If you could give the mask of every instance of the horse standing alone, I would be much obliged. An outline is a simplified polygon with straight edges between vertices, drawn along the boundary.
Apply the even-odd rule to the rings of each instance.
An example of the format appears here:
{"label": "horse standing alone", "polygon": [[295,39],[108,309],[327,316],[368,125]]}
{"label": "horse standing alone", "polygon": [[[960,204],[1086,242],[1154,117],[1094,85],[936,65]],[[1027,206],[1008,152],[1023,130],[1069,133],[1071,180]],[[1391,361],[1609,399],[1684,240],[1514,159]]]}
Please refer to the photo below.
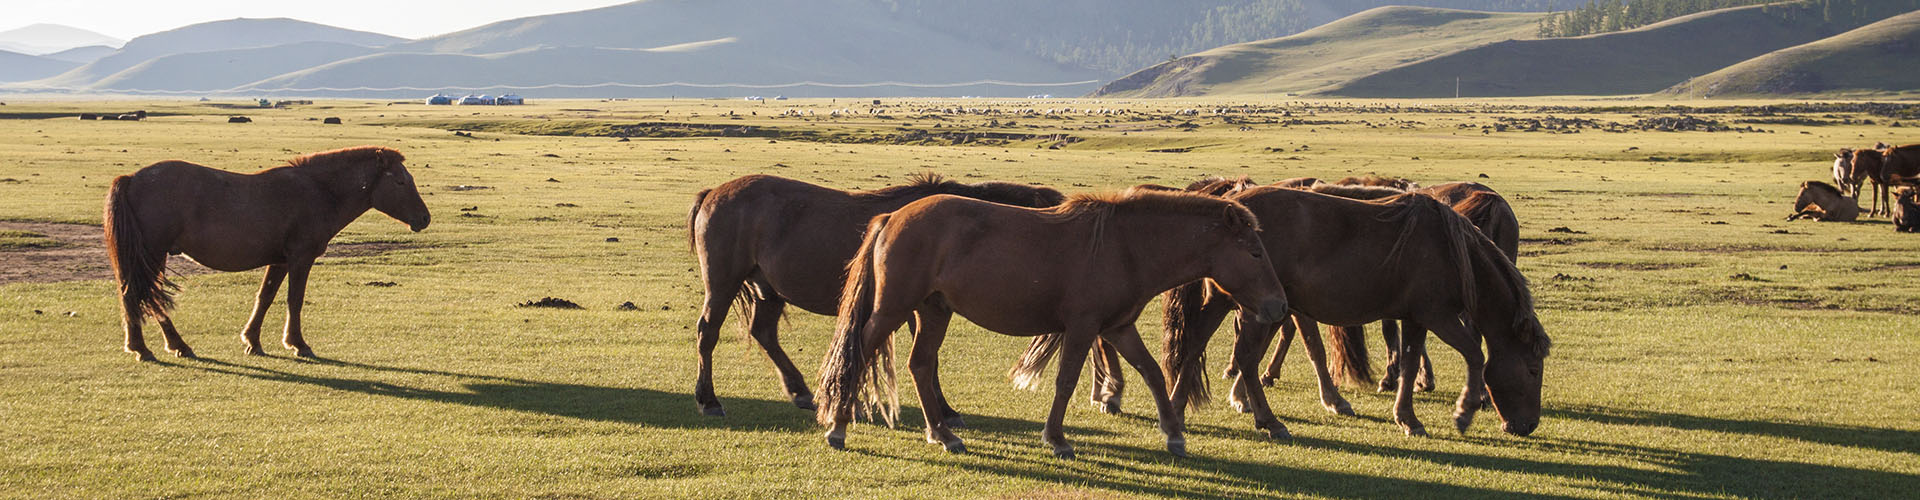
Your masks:
{"label": "horse standing alone", "polygon": [[304,155],[285,165],[243,175],[181,161],[163,161],[115,178],[106,197],[104,216],[105,246],[119,286],[126,350],[145,362],[155,359],[144,343],[142,328],[145,316],[157,318],[168,351],[186,359],[196,356],[179,335],[169,316],[176,287],[166,276],[166,255],[184,254],[206,267],[228,272],[268,267],[253,312],[241,335],[248,354],[265,355],[258,341],[263,318],[284,279],[288,284],[288,314],[282,343],[301,357],[314,357],[301,332],[300,315],[310,268],[338,232],[372,208],[401,221],[417,232],[427,227],[431,218],[399,151],[381,147],[358,147]]}

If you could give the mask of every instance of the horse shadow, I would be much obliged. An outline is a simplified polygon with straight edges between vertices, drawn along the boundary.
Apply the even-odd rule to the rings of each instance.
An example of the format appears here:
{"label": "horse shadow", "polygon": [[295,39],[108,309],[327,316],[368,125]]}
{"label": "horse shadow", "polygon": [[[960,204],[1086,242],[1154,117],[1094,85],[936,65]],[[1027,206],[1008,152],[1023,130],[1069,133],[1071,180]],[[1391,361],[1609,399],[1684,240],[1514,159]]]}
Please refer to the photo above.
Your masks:
{"label": "horse shadow", "polygon": [[[273,367],[200,358],[176,362],[158,361],[160,365],[271,382],[301,384],[360,394],[563,417],[592,421],[631,424],[665,428],[804,432],[819,431],[811,410],[800,410],[787,400],[730,397],[726,401],[729,415],[721,419],[699,414],[690,394],[629,387],[613,387],[539,381],[521,378],[380,365],[324,358],[266,358],[262,360],[285,359],[299,365],[324,366],[460,380],[461,390],[440,390],[372,380],[301,373]],[[992,432],[1038,434],[1044,423],[977,415],[964,415],[969,427]],[[909,427],[924,420],[917,407],[902,406],[897,421]],[[1114,434],[1110,431],[1068,426],[1069,432],[1093,435]]]}

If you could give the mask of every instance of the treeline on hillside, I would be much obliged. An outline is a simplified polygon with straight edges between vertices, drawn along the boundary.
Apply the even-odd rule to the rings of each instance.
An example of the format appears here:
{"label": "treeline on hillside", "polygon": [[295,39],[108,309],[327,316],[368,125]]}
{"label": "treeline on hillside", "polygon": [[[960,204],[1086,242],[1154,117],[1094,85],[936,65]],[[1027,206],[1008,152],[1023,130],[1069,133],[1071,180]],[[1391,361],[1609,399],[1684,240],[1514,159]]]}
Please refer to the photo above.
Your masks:
{"label": "treeline on hillside", "polygon": [[[1780,0],[1631,0],[1590,0],[1579,8],[1550,15],[1540,21],[1539,35],[1543,37],[1570,37],[1627,30],[1690,14],[1718,9],[1780,2]],[[1867,22],[1920,9],[1920,0],[1807,0],[1795,3],[1813,7],[1828,22],[1844,23]],[[1783,15],[1800,15],[1803,9],[1782,9]]]}
{"label": "treeline on hillside", "polygon": [[1066,65],[1123,74],[1165,61],[1172,56],[1185,55],[1225,45],[1291,35],[1364,10],[1387,5],[1408,5],[1494,11],[1542,11],[1572,7],[1577,0],[1187,0],[1175,2],[1156,0],[876,0],[891,10],[893,15],[965,40],[986,43],[1001,49],[1034,55]]}

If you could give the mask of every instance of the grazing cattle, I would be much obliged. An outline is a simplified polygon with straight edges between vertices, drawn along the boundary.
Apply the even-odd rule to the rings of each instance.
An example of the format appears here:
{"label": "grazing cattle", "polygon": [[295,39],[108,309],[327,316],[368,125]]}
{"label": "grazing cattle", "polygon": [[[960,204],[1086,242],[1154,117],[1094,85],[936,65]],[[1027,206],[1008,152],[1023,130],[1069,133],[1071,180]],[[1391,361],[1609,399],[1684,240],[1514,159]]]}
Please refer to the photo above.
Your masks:
{"label": "grazing cattle", "polygon": [[300,317],[309,271],[334,235],[371,208],[404,222],[416,233],[429,225],[429,213],[399,152],[382,147],[360,147],[311,154],[293,159],[287,165],[242,175],[182,161],[162,161],[113,180],[105,203],[105,246],[118,283],[126,338],[125,350],[146,362],[155,358],[145,345],[142,329],[145,316],[156,317],[164,335],[166,349],[180,357],[194,358],[194,353],[181,339],[170,318],[175,286],[168,280],[165,267],[168,253],[184,254],[206,267],[227,272],[268,267],[252,314],[241,335],[249,354],[264,355],[258,339],[264,316],[284,278],[288,282],[288,315],[282,344],[303,358],[315,356],[302,335]]}
{"label": "grazing cattle", "polygon": [[[948,181],[934,174],[914,175],[907,184],[870,191],[844,191],[768,175],[748,175],[699,193],[689,215],[690,244],[699,262],[706,296],[697,325],[698,375],[695,390],[696,405],[705,415],[726,415],[711,382],[712,353],[729,308],[738,303],[749,332],[776,367],[787,394],[798,408],[814,410],[813,396],[801,374],[778,343],[779,322],[788,303],[815,314],[832,315],[838,311],[843,273],[862,241],[865,221],[931,195],[950,194],[1023,207],[1045,207],[1060,203],[1065,197],[1051,188],[1001,182],[969,184]],[[959,422],[958,414],[947,410],[948,416]]]}
{"label": "grazing cattle", "polygon": [[[912,316],[920,323],[909,361],[923,409],[941,406],[937,356],[950,316],[956,312],[989,331],[1018,336],[1047,336],[1052,342],[1036,345],[1015,369],[1021,381],[1035,381],[1055,353],[1062,353],[1053,402],[1042,436],[1060,458],[1075,456],[1064,434],[1063,417],[1095,337],[1113,344],[1149,385],[1156,402],[1168,451],[1185,456],[1184,426],[1166,398],[1166,384],[1133,324],[1142,310],[1159,291],[1207,277],[1229,292],[1250,319],[1277,321],[1286,316],[1286,297],[1268,262],[1255,217],[1244,206],[1224,198],[1150,190],[1131,190],[1117,195],[1080,195],[1050,210],[1022,208],[951,196],[934,196],[873,219],[846,278],[834,340],[821,369],[822,404],[817,415],[831,447],[844,448],[845,430],[863,401],[891,422],[898,409],[891,376],[891,335]],[[925,411],[928,440],[956,453],[965,447],[933,411]],[[864,399],[859,394],[870,380],[875,386]]]}
{"label": "grazing cattle", "polygon": [[1804,218],[1810,218],[1821,221],[1853,222],[1859,214],[1859,206],[1856,199],[1846,195],[1838,188],[1820,181],[1805,181],[1801,186],[1793,207],[1795,213],[1787,217],[1789,221]]}

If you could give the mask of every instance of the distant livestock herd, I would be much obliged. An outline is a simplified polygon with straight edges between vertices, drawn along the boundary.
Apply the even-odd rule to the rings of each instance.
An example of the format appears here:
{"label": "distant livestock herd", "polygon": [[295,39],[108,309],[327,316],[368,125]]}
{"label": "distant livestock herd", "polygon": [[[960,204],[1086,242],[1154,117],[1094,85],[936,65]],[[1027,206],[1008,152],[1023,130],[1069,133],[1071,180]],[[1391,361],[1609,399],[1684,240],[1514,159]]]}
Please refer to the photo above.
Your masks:
{"label": "distant livestock herd", "polygon": [[1870,148],[1855,149],[1845,148],[1835,153],[1832,171],[1834,185],[1816,181],[1805,181],[1795,202],[1794,213],[1787,220],[1810,218],[1821,221],[1855,221],[1861,209],[1857,199],[1862,193],[1863,184],[1872,183],[1868,193],[1872,199],[1868,217],[1890,216],[1897,232],[1920,232],[1920,144],[1897,146],[1879,143]]}

